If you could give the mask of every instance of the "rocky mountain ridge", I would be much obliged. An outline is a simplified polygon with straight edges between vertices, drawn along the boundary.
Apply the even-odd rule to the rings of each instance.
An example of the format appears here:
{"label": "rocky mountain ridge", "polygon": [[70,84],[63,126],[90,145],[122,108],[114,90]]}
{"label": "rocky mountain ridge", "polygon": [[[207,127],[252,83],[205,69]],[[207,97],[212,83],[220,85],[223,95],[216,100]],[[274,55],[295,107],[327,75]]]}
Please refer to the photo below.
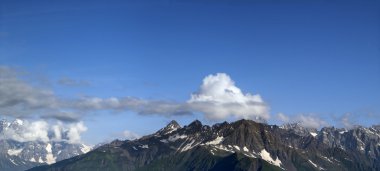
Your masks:
{"label": "rocky mountain ridge", "polygon": [[350,130],[339,129],[332,127],[323,128],[319,131],[314,129],[304,128],[299,125],[288,125],[280,126],[263,124],[248,120],[241,120],[231,123],[223,122],[212,126],[204,125],[197,120],[186,126],[182,127],[174,121],[155,133],[132,141],[124,141],[116,140],[100,147],[86,154],[78,156],[47,166],[36,167],[30,170],[154,170],[380,170],[380,130],[378,125],[368,128],[360,127]]}

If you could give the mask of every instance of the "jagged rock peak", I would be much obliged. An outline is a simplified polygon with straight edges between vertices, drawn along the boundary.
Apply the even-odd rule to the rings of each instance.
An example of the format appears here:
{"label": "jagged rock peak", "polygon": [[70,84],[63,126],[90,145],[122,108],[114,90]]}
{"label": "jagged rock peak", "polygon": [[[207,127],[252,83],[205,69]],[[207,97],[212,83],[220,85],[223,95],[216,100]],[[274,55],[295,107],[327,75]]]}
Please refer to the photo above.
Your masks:
{"label": "jagged rock peak", "polygon": [[158,131],[157,133],[160,134],[165,134],[163,135],[171,133],[174,131],[176,131],[176,130],[181,128],[181,126],[174,120],[173,120],[167,124],[168,125]]}
{"label": "jagged rock peak", "polygon": [[165,128],[176,129],[181,128],[181,126],[174,120],[173,120],[170,122],[169,123]]}
{"label": "jagged rock peak", "polygon": [[196,120],[192,122],[187,126],[190,127],[202,127],[202,123],[198,120]]}
{"label": "jagged rock peak", "polygon": [[[122,145],[125,141],[118,140],[120,139],[116,139],[114,140],[108,145],[113,146],[118,146]],[[126,140],[127,143],[129,141],[127,140]]]}
{"label": "jagged rock peak", "polygon": [[[241,119],[236,121],[233,123],[238,124],[255,124],[259,123],[259,122],[252,120],[245,119]],[[264,124],[266,123],[261,123]]]}
{"label": "jagged rock peak", "polygon": [[219,128],[225,126],[229,124],[229,123],[225,121],[221,123],[217,123],[212,126],[214,128]]}

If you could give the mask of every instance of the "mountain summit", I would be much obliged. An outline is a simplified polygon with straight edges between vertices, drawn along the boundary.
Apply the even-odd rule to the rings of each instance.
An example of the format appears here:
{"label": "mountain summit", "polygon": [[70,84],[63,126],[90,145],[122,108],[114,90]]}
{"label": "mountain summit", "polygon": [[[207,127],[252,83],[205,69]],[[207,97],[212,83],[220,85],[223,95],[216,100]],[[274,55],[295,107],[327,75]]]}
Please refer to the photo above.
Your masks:
{"label": "mountain summit", "polygon": [[167,125],[167,126],[163,128],[156,132],[159,134],[168,134],[181,128],[181,126],[174,120],[173,120],[168,124]]}
{"label": "mountain summit", "polygon": [[241,120],[231,123],[226,122],[210,126],[204,125],[199,121],[195,121],[187,126],[181,127],[174,120],[154,134],[131,141],[123,141],[109,145],[104,145],[86,154],[78,156],[50,165],[42,166],[31,169],[31,171],[72,170],[168,170],[276,170],[380,170],[380,128],[375,126],[368,128],[359,127],[351,130],[344,130],[328,127],[318,131],[314,129],[304,128],[300,124],[280,126],[263,124],[248,120]]}

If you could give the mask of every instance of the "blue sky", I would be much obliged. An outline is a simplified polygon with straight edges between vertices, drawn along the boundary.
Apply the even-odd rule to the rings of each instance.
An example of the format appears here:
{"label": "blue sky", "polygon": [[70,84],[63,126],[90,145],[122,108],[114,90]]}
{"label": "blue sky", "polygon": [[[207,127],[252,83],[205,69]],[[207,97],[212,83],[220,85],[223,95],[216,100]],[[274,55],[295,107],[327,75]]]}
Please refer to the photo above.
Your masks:
{"label": "blue sky", "polygon": [[[301,114],[314,116],[324,120],[331,125],[342,126],[340,122],[342,117],[349,116],[352,123],[366,125],[379,124],[380,106],[380,3],[374,0],[354,1],[236,1],[85,1],[6,1],[0,2],[0,64],[31,73],[24,79],[50,90],[59,97],[72,98],[87,96],[103,98],[116,97],[136,97],[141,99],[186,102],[192,93],[198,91],[203,79],[209,74],[226,73],[244,93],[259,94],[270,108],[270,123],[279,123],[275,116],[281,112],[293,118]],[[215,122],[204,118],[200,113],[184,116],[139,115],[132,111],[113,112],[103,111],[96,114],[86,114],[82,119],[88,128],[81,138],[86,142],[93,143],[118,136],[125,129],[141,135],[153,132],[174,118],[182,124],[187,124],[196,118],[210,124]],[[85,85],[63,85],[58,82],[64,78],[85,82]]]}

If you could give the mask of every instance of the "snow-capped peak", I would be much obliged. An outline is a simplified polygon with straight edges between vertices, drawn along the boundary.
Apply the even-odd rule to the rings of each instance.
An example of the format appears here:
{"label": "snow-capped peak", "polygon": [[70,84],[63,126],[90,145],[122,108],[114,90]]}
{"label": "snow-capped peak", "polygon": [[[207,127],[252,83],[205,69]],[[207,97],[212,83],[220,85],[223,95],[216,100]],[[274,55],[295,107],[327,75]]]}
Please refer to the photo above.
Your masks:
{"label": "snow-capped peak", "polygon": [[92,150],[92,146],[88,146],[84,144],[80,144],[82,145],[81,150],[83,153],[86,153]]}
{"label": "snow-capped peak", "polygon": [[23,120],[19,119],[15,119],[15,121],[13,123],[20,125],[23,125],[24,121],[23,123]]}
{"label": "snow-capped peak", "polygon": [[169,134],[176,130],[181,128],[181,126],[174,120],[172,120],[167,126],[163,128],[158,131],[159,134]]}

